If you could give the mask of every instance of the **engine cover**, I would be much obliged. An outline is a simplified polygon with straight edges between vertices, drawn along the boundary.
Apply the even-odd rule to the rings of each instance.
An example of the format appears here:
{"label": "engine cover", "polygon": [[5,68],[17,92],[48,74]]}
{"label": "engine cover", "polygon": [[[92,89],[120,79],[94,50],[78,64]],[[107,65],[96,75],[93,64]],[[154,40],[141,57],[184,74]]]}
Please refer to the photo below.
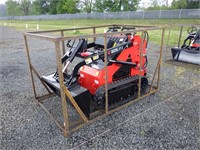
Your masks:
{"label": "engine cover", "polygon": [[95,61],[92,59],[87,59],[86,57],[86,65],[82,66],[79,71],[80,76],[79,77],[78,81],[80,85],[89,90],[92,95],[95,95],[96,90],[100,87],[100,86],[105,85],[105,65],[106,65],[108,72],[107,80],[108,84],[121,79],[134,76],[140,74],[140,49],[143,48],[141,53],[142,57],[141,65],[142,65],[141,75],[146,76],[147,63],[146,48],[146,42],[143,42],[144,46],[141,46],[142,40],[139,36],[134,36],[134,37],[131,41],[132,43],[130,47],[127,43],[108,49],[107,50],[108,59],[107,64],[104,63],[101,57],[100,57]]}
{"label": "engine cover", "polygon": [[80,76],[78,81],[80,85],[88,89],[92,95],[94,95],[96,90],[97,90],[97,88],[103,84],[100,79],[102,75],[102,70],[96,68],[98,67],[93,68],[95,67],[93,67],[88,65],[84,65],[84,66],[80,68]]}

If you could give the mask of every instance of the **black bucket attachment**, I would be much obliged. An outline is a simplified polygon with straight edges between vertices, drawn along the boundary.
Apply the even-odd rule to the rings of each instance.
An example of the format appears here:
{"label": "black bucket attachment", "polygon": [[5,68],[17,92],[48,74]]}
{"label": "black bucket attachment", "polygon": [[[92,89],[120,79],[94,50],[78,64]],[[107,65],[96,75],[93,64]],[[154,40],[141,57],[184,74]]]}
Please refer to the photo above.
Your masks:
{"label": "black bucket attachment", "polygon": [[189,63],[200,65],[200,51],[198,50],[190,50],[182,48],[173,48],[171,49],[173,60],[178,61],[186,62]]}
{"label": "black bucket attachment", "polygon": [[[88,90],[78,84],[68,89],[78,105],[84,114],[89,118],[90,114],[91,99],[91,95]],[[59,82],[58,82],[53,78],[54,74],[50,74],[52,75],[44,76],[43,75],[42,79],[56,94],[56,95],[60,96],[60,87]],[[67,101],[68,103],[72,105],[68,99]]]}

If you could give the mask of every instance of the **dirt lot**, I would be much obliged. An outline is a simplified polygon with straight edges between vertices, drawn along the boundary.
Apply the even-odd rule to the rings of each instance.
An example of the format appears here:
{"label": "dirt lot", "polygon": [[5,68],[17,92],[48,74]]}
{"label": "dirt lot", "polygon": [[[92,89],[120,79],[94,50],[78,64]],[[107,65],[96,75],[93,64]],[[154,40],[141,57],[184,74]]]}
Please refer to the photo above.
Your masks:
{"label": "dirt lot", "polygon": [[[144,149],[157,150],[165,149],[196,150],[200,149],[200,125],[199,120],[200,116],[199,112],[200,108],[200,71],[198,67],[193,68],[168,64],[163,62],[161,77],[160,90],[159,92],[111,115],[85,127],[79,130],[68,137],[64,138],[61,132],[42,109],[38,107],[34,99],[30,79],[22,32],[20,32],[10,28],[0,27],[0,77],[1,81],[0,88],[1,93],[0,98],[1,123],[0,130],[1,150],[21,149],[110,149]],[[35,50],[32,54],[38,53],[38,49],[42,46],[40,50],[43,60],[37,57],[33,60],[36,64],[39,70],[48,73],[56,68],[54,64],[49,65],[50,59],[45,57],[52,45],[44,42],[41,46],[36,39],[31,44]],[[59,111],[58,104],[60,99],[56,97],[49,102],[46,102],[46,107],[55,112]],[[50,67],[41,68],[42,64]]]}

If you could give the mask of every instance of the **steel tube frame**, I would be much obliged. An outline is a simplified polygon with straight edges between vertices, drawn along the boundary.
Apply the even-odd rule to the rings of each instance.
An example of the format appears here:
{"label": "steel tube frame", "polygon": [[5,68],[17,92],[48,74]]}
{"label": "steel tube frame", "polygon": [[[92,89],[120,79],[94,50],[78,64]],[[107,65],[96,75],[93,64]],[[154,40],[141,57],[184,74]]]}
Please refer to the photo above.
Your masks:
{"label": "steel tube frame", "polygon": [[139,48],[140,52],[140,64],[139,68],[140,66],[139,70],[140,68],[139,72],[139,76],[138,89],[138,98],[140,98],[141,94],[141,82],[142,68],[142,53],[144,46],[143,47],[144,41],[144,31],[142,31],[142,36],[141,34],[142,40],[142,42]]}
{"label": "steel tube frame", "polygon": [[[108,84],[107,86],[108,82],[108,71],[107,67],[105,67],[105,112],[108,113]],[[108,66],[107,65],[107,36],[105,33],[104,38],[104,66]]]}
{"label": "steel tube frame", "polygon": [[[56,124],[63,132],[64,137],[88,124],[93,122],[114,112],[119,110],[137,101],[158,91],[159,82],[160,78],[160,71],[162,54],[164,39],[164,27],[146,26],[139,26],[125,25],[126,26],[142,28],[140,29],[112,33],[96,34],[96,28],[104,27],[117,26],[124,26],[124,25],[119,25],[113,24],[115,25],[108,25],[89,27],[57,30],[45,31],[30,32],[24,33],[24,37],[27,55],[32,86],[34,92],[34,96],[38,103],[52,119]],[[160,49],[160,56],[153,76],[152,83],[149,90],[146,94],[141,96],[139,91],[138,94],[138,98],[135,99],[113,109],[109,110],[108,107],[108,80],[107,59],[107,37],[117,34],[132,33],[138,32],[142,32],[142,37],[144,38],[144,31],[153,30],[158,30],[162,29],[162,37]],[[65,52],[64,43],[65,40],[73,39],[88,38],[94,38],[94,42],[98,36],[104,37],[104,48],[105,70],[105,111],[100,114],[96,117],[92,118],[89,120],[81,110],[72,96],[64,84],[64,78],[62,73],[61,52],[63,53]],[[44,106],[40,101],[55,95],[55,94],[51,92],[44,82],[42,81],[40,76],[32,65],[29,51],[29,47],[27,37],[34,37],[54,42],[55,46],[55,53],[59,76],[60,94],[62,109],[63,119],[63,123],[59,123],[56,119]],[[80,116],[82,120],[80,125],[74,126],[70,126],[77,123],[70,123],[69,118],[67,106],[66,97],[67,97],[77,111]],[[92,29],[93,34],[89,35],[82,36],[66,37],[64,35],[64,31],[80,30],[81,29]],[[42,85],[48,90],[48,94],[39,97],[37,96],[33,73],[35,73],[42,83]],[[140,67],[139,82],[138,84],[140,92],[141,83],[142,61],[142,56],[143,44],[144,40],[143,38],[140,48]],[[46,33],[49,32],[61,32],[61,37],[56,38],[44,35],[41,35],[41,33]],[[156,76],[157,73],[157,86],[152,86]]]}
{"label": "steel tube frame", "polygon": [[181,26],[179,38],[178,43],[178,49],[180,47],[181,37],[182,39],[183,26]]}

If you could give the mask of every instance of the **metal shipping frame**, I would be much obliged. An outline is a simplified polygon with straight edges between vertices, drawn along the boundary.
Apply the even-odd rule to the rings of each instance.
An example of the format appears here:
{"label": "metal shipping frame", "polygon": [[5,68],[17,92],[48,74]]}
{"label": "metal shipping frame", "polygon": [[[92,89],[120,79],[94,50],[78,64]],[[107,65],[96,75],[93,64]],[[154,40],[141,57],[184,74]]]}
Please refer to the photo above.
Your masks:
{"label": "metal shipping frame", "polygon": [[[87,27],[67,29],[42,31],[28,32],[23,34],[25,42],[26,50],[28,61],[30,72],[30,74],[34,96],[37,102],[44,110],[54,121],[59,128],[63,131],[64,137],[75,131],[86,125],[95,121],[116,111],[121,109],[141,99],[157,92],[159,88],[160,76],[161,63],[162,59],[162,54],[164,39],[165,27],[149,26],[138,26],[128,25],[110,24],[112,25],[107,25]],[[140,71],[138,87],[139,87],[138,92],[138,96],[137,98],[111,110],[108,107],[108,87],[107,85],[108,71],[106,66],[107,62],[107,46],[106,48],[107,42],[107,37],[117,34],[123,34],[130,33],[141,32],[143,37],[145,31],[149,31],[150,30],[161,30],[162,32],[161,37],[161,41],[159,53],[159,57],[157,63],[148,92],[144,95],[140,95],[141,78],[142,66],[142,57],[143,41],[140,47]],[[62,68],[61,57],[65,52],[65,41],[68,40],[78,39],[85,38],[93,38],[94,42],[97,37],[104,37],[104,45],[105,67],[105,109],[103,110],[95,116],[88,119],[82,111],[64,84],[64,78],[62,72]],[[41,77],[33,65],[31,61],[28,42],[28,37],[33,37],[53,42],[55,45],[55,49],[56,59],[59,76],[60,95],[62,108],[63,119],[63,123],[59,123],[54,115],[47,110],[42,103],[42,100],[49,98],[55,95],[48,87],[41,78]],[[114,26],[125,26],[134,27],[137,29],[127,31],[115,32],[99,34],[96,33],[96,29],[99,28],[111,27]],[[80,116],[82,120],[78,125],[75,123],[69,121],[69,118],[67,106],[66,97],[72,104]],[[45,95],[38,96],[36,92],[36,88],[34,79],[33,75],[35,74],[49,93]],[[93,33],[88,35],[80,36],[65,36],[65,31],[85,30],[87,29],[91,29]],[[60,37],[55,37],[44,35],[44,33],[60,33]]]}

